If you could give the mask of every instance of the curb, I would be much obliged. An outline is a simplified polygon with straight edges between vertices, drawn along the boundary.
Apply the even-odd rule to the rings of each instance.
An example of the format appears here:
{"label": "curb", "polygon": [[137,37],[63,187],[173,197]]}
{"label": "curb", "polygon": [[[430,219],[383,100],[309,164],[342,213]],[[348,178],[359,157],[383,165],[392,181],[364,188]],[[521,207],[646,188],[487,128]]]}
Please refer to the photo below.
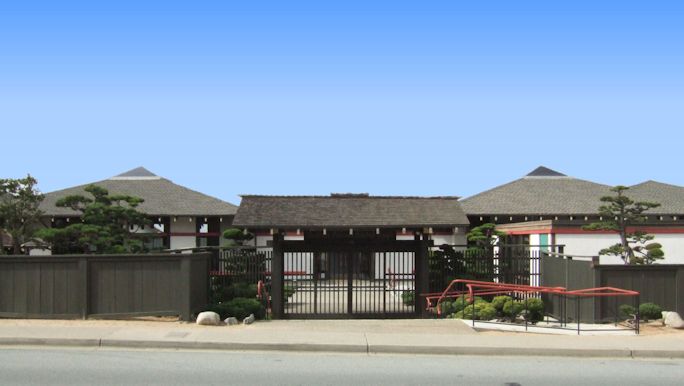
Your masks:
{"label": "curb", "polygon": [[616,349],[544,348],[518,347],[448,346],[413,346],[391,345],[353,345],[302,343],[253,343],[231,342],[199,342],[132,340],[94,339],[44,338],[22,338],[6,337],[0,339],[0,346],[29,346],[114,348],[149,349],[222,350],[227,351],[268,351],[291,352],[319,352],[338,353],[446,355],[499,356],[544,356],[567,357],[602,358],[619,358],[684,359],[684,350]]}
{"label": "curb", "polygon": [[306,352],[325,352],[348,353],[367,353],[366,345],[313,344],[307,343],[252,343],[230,342],[205,342],[155,341],[133,340],[114,340],[102,339],[99,347],[130,348],[149,348],[172,349],[224,350],[245,351],[283,351]]}
{"label": "curb", "polygon": [[569,349],[557,348],[504,347],[461,346],[448,347],[450,346],[407,346],[385,345],[375,345],[369,347],[369,353],[380,354],[418,354],[441,355],[472,355],[495,356],[544,356],[567,357],[589,357],[600,358],[604,357],[623,358],[628,358],[632,357],[632,351],[628,349],[581,349],[569,348]]}
{"label": "curb", "polygon": [[100,339],[95,339],[79,338],[75,339],[67,338],[23,338],[5,337],[0,339],[0,346],[13,346],[20,345],[43,346],[55,346],[78,347],[100,347]]}
{"label": "curb", "polygon": [[684,351],[674,350],[656,350],[640,349],[638,350],[632,350],[632,357],[637,358],[660,358],[662,359],[671,358],[684,359]]}

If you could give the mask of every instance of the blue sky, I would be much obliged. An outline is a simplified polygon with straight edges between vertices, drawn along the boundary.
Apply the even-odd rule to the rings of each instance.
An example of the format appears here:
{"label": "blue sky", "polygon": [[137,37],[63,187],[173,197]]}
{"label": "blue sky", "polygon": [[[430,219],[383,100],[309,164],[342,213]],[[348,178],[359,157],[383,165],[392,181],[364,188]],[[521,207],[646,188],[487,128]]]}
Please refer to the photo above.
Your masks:
{"label": "blue sky", "polygon": [[180,184],[235,203],[239,194],[327,194],[331,192],[367,192],[380,195],[471,195],[522,176],[540,164],[576,177],[611,184],[633,184],[649,179],[682,185],[684,106],[684,3],[677,1],[348,1],[338,2],[308,1],[189,1],[44,2],[26,1],[0,2],[0,177],[19,177],[31,172],[45,192],[103,179],[141,165]]}

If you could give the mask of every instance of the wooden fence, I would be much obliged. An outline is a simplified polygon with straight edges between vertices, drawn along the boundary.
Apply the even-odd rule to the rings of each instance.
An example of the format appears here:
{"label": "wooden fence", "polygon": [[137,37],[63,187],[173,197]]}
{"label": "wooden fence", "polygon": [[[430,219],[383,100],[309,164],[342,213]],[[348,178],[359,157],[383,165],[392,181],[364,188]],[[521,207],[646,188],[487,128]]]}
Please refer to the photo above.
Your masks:
{"label": "wooden fence", "polygon": [[178,315],[182,320],[190,320],[193,314],[206,305],[208,285],[208,266],[210,253],[194,254],[105,255],[12,256],[0,256],[0,317],[35,318],[118,318],[122,317]]}
{"label": "wooden fence", "polygon": [[[684,316],[684,265],[668,265],[664,264],[644,265],[599,265],[596,258],[589,261],[580,261],[567,257],[555,257],[546,255],[541,260],[541,282],[543,286],[560,286],[571,290],[576,289],[598,287],[613,287],[631,290],[640,292],[639,303],[652,302],[658,304],[665,310],[677,312]],[[632,300],[628,298],[584,298],[580,304],[582,321],[594,322],[612,320],[616,317],[616,308],[621,304],[632,304]],[[547,311],[554,315],[558,315],[562,306],[562,298],[550,296],[545,296]],[[567,316],[574,319],[576,311],[574,300],[568,299],[566,308]]]}

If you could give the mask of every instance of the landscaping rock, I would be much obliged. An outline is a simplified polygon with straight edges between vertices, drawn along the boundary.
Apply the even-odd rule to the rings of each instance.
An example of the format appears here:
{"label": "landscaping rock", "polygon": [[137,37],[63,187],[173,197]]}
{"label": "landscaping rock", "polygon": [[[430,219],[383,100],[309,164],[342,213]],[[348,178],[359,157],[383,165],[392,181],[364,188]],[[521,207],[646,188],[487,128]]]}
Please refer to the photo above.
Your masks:
{"label": "landscaping rock", "polygon": [[662,313],[663,319],[663,323],[667,326],[674,328],[680,329],[684,329],[684,321],[677,312],[673,312],[663,311]]}
{"label": "landscaping rock", "polygon": [[224,320],[225,324],[231,326],[231,325],[235,325],[239,324],[239,323],[236,317],[229,317]]}
{"label": "landscaping rock", "polygon": [[211,325],[215,326],[220,325],[221,322],[220,317],[217,313],[210,311],[204,311],[206,312],[202,312],[198,315],[196,320],[196,324],[201,325]]}
{"label": "landscaping rock", "polygon": [[252,324],[255,320],[255,318],[254,314],[251,314],[243,320],[243,324],[248,325],[248,324]]}

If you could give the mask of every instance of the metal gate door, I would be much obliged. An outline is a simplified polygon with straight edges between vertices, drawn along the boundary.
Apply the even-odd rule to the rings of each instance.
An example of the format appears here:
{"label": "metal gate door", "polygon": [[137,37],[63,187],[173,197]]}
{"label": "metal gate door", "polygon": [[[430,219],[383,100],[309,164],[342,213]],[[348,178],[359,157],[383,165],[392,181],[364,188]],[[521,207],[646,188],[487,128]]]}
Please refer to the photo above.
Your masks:
{"label": "metal gate door", "polygon": [[284,290],[283,298],[285,303],[284,310],[285,317],[296,318],[329,318],[352,317],[366,318],[411,317],[416,316],[415,299],[415,252],[375,252],[349,251],[310,252],[284,252],[283,276]]}

